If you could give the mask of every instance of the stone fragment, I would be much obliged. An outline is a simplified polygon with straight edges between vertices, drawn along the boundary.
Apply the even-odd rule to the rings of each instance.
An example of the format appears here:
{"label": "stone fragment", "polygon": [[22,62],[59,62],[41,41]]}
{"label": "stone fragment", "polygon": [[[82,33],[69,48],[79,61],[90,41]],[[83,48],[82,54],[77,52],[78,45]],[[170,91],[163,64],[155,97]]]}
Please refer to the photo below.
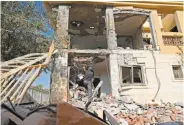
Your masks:
{"label": "stone fragment", "polygon": [[183,102],[178,102],[174,104],[176,105],[174,106],[180,106],[182,109],[184,106]]}
{"label": "stone fragment", "polygon": [[181,111],[183,109],[179,106],[175,106],[175,109]]}
{"label": "stone fragment", "polygon": [[165,115],[161,117],[160,116],[161,122],[170,122],[171,120],[170,116],[165,116]]}
{"label": "stone fragment", "polygon": [[172,121],[176,121],[176,115],[171,115],[170,117]]}
{"label": "stone fragment", "polygon": [[171,114],[173,112],[170,110],[166,110],[165,113]]}
{"label": "stone fragment", "polygon": [[110,107],[116,107],[114,108],[118,107],[118,104],[117,103],[110,103]]}
{"label": "stone fragment", "polygon": [[143,114],[143,112],[141,108],[138,108],[137,111],[138,116],[139,115]]}
{"label": "stone fragment", "polygon": [[82,100],[83,102],[87,102],[88,101],[88,97],[83,97]]}
{"label": "stone fragment", "polygon": [[110,112],[112,115],[116,115],[121,111],[117,108],[112,108],[111,107]]}
{"label": "stone fragment", "polygon": [[120,121],[120,125],[128,125],[128,122],[125,120],[121,118],[118,120]]}
{"label": "stone fragment", "polygon": [[122,96],[122,98],[121,96],[119,100],[123,101],[125,103],[129,104],[133,103],[133,99],[131,97],[127,96]]}
{"label": "stone fragment", "polygon": [[137,105],[133,104],[124,104],[129,110],[133,111],[134,109],[134,111],[138,108],[139,108]]}

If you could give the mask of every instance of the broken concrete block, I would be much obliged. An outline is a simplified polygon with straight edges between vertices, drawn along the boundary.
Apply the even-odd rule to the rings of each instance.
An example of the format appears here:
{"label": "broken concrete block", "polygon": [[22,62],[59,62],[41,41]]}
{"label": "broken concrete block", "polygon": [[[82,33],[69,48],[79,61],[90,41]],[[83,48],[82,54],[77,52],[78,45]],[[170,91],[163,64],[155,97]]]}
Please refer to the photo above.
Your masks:
{"label": "broken concrete block", "polygon": [[109,113],[113,115],[116,115],[121,111],[117,108],[111,108],[109,112]]}
{"label": "broken concrete block", "polygon": [[122,98],[121,96],[119,100],[123,101],[125,103],[129,104],[133,103],[133,99],[131,97],[127,96],[122,96]]}
{"label": "broken concrete block", "polygon": [[133,104],[124,104],[129,110],[134,111],[138,108],[139,108],[137,105]]}
{"label": "broken concrete block", "polygon": [[119,119],[120,125],[128,125],[128,122],[125,120],[121,118]]}
{"label": "broken concrete block", "polygon": [[165,115],[161,117],[161,122],[170,122],[171,120],[170,116],[165,116]]}
{"label": "broken concrete block", "polygon": [[114,107],[117,108],[118,107],[118,103],[110,103],[110,107]]}
{"label": "broken concrete block", "polygon": [[180,106],[182,109],[184,106],[183,102],[178,102],[173,105],[178,106]]}
{"label": "broken concrete block", "polygon": [[88,101],[88,97],[83,97],[82,100],[83,102],[87,102]]}
{"label": "broken concrete block", "polygon": [[179,111],[181,111],[183,109],[179,106],[175,106],[175,109]]}
{"label": "broken concrete block", "polygon": [[140,108],[138,108],[136,112],[138,115],[142,115],[143,113],[142,109]]}

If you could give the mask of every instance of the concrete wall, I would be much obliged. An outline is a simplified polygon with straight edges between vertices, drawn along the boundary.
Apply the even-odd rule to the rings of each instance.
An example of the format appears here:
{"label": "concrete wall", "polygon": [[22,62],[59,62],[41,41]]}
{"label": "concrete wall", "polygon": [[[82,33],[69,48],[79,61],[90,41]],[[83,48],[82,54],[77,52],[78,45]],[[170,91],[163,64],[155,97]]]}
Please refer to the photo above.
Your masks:
{"label": "concrete wall", "polygon": [[95,77],[99,77],[103,82],[101,89],[101,93],[110,94],[111,92],[110,76],[109,72],[109,68],[108,65],[109,67],[109,63],[108,59],[106,60],[105,60],[102,62],[98,63],[94,65],[93,66],[94,71],[95,75]]}
{"label": "concrete wall", "polygon": [[[72,48],[73,49],[97,49],[99,47],[103,49],[107,49],[107,39],[105,35],[95,36],[93,35],[83,36],[75,35],[77,36],[73,36],[71,40]],[[128,47],[132,48],[132,42],[131,38],[127,39],[127,37],[119,37],[117,40],[118,47],[119,46],[124,48]],[[142,39],[140,40],[139,38],[139,42],[143,40]]]}
{"label": "concrete wall", "polygon": [[49,102],[49,96],[50,96],[48,92],[42,92],[40,89],[40,91],[33,88],[29,88],[27,92],[32,96],[34,100],[35,100],[40,104],[46,104],[44,103],[48,104]]}
{"label": "concrete wall", "polygon": [[[122,90],[121,95],[128,95],[133,98],[136,102],[143,103],[147,103],[151,101],[154,97],[158,89],[158,83],[155,72],[155,66],[153,57],[151,51],[135,50],[119,50],[118,58],[119,70],[119,75],[121,78],[120,70],[121,66],[128,65],[141,65],[143,68],[143,81],[144,85],[137,85],[123,86],[123,82],[119,81]],[[177,65],[181,64],[181,58],[179,55],[175,54],[161,54],[158,52],[154,52],[154,55],[156,60],[157,74],[160,81],[160,89],[157,96],[155,100],[158,101],[162,100],[166,102],[175,102],[182,101],[183,97],[182,95],[183,91],[183,87],[184,85],[182,80],[178,81],[176,79],[175,81],[173,76],[172,65]],[[107,94],[111,93],[111,86],[109,78],[108,73],[109,72],[107,69],[105,61],[104,62],[98,63],[94,66],[95,76],[99,76],[104,82],[102,86],[101,92]]]}
{"label": "concrete wall", "polygon": [[[130,95],[133,99],[137,101],[137,102],[144,103],[151,101],[154,97],[157,91],[158,87],[158,82],[156,78],[155,71],[155,67],[153,57],[151,52],[149,51],[133,51],[127,52],[129,51],[125,51],[123,52],[119,52],[123,54],[120,54],[118,59],[119,65],[126,65],[124,60],[123,59],[124,55],[128,54],[132,54],[133,56],[133,62],[129,62],[136,65],[142,65],[143,66],[143,70],[145,86],[131,86],[121,87],[125,90],[121,93],[124,95]],[[183,81],[178,81],[174,80],[172,68],[172,65],[179,65],[181,60],[181,58],[179,55],[171,54],[170,55],[166,54],[159,54],[158,52],[154,54],[156,59],[157,74],[161,84],[159,92],[156,98],[156,100],[160,100],[161,99],[164,101],[171,101],[173,102],[182,101],[183,97],[182,98],[183,88]]]}

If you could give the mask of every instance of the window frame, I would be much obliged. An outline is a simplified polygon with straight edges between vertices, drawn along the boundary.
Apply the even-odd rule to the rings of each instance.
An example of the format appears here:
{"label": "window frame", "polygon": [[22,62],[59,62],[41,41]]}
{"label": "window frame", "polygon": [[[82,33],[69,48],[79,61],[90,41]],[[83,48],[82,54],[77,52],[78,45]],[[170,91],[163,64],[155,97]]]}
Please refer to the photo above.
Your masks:
{"label": "window frame", "polygon": [[[145,66],[143,65],[121,65],[120,67],[119,65],[120,71],[120,80],[121,86],[146,86],[145,75]],[[131,69],[131,74],[132,72],[133,67],[140,67],[141,68],[141,72],[142,80],[141,78],[142,82],[141,83],[137,83],[133,82],[132,84],[132,82],[129,84],[127,84],[123,83],[122,79],[123,81],[122,72],[122,68],[124,67],[130,67]]]}
{"label": "window frame", "polygon": [[184,81],[184,75],[183,78],[175,78],[174,73],[173,66],[180,66],[182,74],[183,74],[182,65],[178,64],[171,64],[171,68],[172,76],[173,81]]}

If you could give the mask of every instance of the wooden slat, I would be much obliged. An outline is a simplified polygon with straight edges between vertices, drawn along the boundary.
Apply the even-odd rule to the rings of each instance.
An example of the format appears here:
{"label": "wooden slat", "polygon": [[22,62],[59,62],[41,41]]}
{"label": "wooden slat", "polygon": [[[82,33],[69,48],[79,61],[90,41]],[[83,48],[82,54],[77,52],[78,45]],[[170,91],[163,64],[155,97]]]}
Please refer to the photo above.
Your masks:
{"label": "wooden slat", "polygon": [[2,85],[2,87],[5,87],[8,82],[10,82],[10,81],[14,76],[15,75],[11,75],[9,78],[5,79],[5,81]]}
{"label": "wooden slat", "polygon": [[26,84],[26,85],[21,93],[19,97],[18,96],[16,101],[18,102],[18,105],[22,100],[26,92],[32,83],[33,81],[34,83],[34,80],[38,77],[39,73],[40,75],[41,65],[29,80]]}
{"label": "wooden slat", "polygon": [[8,95],[9,97],[11,93],[22,79],[29,69],[25,70],[24,72],[19,78],[13,86],[12,88],[11,86],[11,88],[5,96],[4,98],[3,96],[2,102],[3,102],[7,99]]}
{"label": "wooden slat", "polygon": [[14,59],[3,62],[1,62],[1,66],[4,66],[5,64],[5,66],[9,64],[11,64],[18,61],[22,62],[24,61],[20,61],[20,60],[28,57],[37,55],[38,56],[42,56],[48,53],[30,53],[32,54],[28,54]]}
{"label": "wooden slat", "polygon": [[24,65],[10,71],[2,75],[1,79],[5,78],[23,69],[41,60],[42,60],[47,57],[47,54],[44,55],[34,60],[29,62],[30,63],[27,63]]}
{"label": "wooden slat", "polygon": [[12,100],[16,95],[19,91],[20,93],[20,90],[23,86],[24,84],[27,80],[32,74],[35,69],[34,66],[31,71],[27,74],[25,78],[20,84],[17,89],[14,93],[10,99]]}
{"label": "wooden slat", "polygon": [[[3,88],[3,90],[0,94],[1,97],[8,89],[12,84],[13,83],[15,82],[15,78],[11,80],[8,84],[4,90]],[[18,75],[22,73],[22,71],[19,71]]]}

